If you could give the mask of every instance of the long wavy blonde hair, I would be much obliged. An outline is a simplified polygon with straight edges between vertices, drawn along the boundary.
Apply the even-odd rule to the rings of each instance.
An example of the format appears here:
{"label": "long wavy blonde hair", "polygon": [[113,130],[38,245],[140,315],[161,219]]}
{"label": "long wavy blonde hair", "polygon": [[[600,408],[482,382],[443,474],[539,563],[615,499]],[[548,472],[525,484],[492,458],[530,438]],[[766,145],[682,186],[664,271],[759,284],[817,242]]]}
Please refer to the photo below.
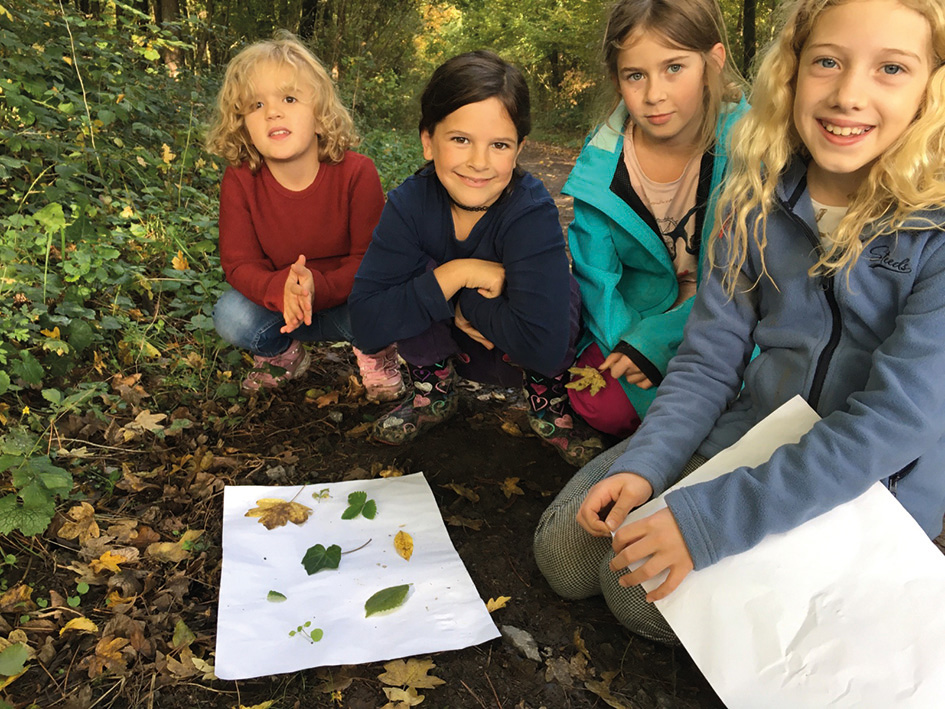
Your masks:
{"label": "long wavy blonde hair", "polygon": [[[700,53],[705,61],[705,88],[703,98],[703,113],[697,146],[698,152],[705,152],[715,141],[716,126],[723,102],[737,102],[742,95],[743,79],[728,58],[729,47],[722,13],[717,0],[619,0],[610,9],[601,49],[603,63],[611,79],[616,83],[618,76],[617,63],[621,50],[637,41],[642,33],[654,33],[683,50]],[[725,47],[727,58],[720,69],[710,55],[711,48],[720,43]],[[619,95],[609,113],[613,111],[620,99]],[[623,126],[610,126],[619,133]]]}
{"label": "long wavy blonde hair", "polygon": [[[733,130],[728,174],[715,216],[719,228],[708,252],[711,265],[726,268],[724,283],[729,293],[734,293],[737,274],[745,264],[751,239],[762,253],[762,276],[768,276],[763,260],[767,217],[775,208],[775,188],[782,173],[795,154],[808,155],[794,124],[793,111],[799,56],[820,14],[829,8],[858,0],[795,0],[787,5],[780,31],[766,52],[759,66],[750,99],[751,108]],[[877,236],[902,229],[909,216],[916,211],[945,205],[945,4],[942,0],[897,0],[926,18],[931,28],[932,69],[923,102],[913,122],[877,161],[852,197],[846,214],[809,274],[832,275],[851,270],[860,255]]]}
{"label": "long wavy blonde hair", "polygon": [[247,162],[254,173],[260,168],[263,159],[253,144],[245,125],[245,117],[253,107],[255,90],[254,81],[257,68],[264,63],[289,66],[294,69],[297,86],[311,91],[313,98],[313,109],[318,127],[318,159],[322,162],[338,163],[342,160],[347,149],[358,145],[360,141],[349,113],[341,102],[335,86],[327,72],[314,54],[288,31],[278,31],[273,39],[256,43],[244,49],[230,61],[217,99],[215,111],[206,139],[206,146],[209,151],[222,157],[233,167]]}

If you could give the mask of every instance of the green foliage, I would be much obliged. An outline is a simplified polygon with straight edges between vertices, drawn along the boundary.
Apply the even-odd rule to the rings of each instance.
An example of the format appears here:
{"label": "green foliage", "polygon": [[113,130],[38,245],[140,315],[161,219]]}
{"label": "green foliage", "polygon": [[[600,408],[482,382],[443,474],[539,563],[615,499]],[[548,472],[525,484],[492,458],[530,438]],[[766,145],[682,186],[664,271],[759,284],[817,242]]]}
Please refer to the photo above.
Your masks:
{"label": "green foliage", "polygon": [[288,599],[284,594],[274,590],[270,590],[267,595],[267,602],[279,603],[284,602]]}
{"label": "green foliage", "polygon": [[26,535],[38,534],[46,530],[55,513],[55,498],[68,496],[74,480],[69,472],[53,464],[48,455],[34,455],[35,441],[25,432],[17,431],[0,440],[0,474],[10,472],[14,492],[0,498],[0,534],[8,534],[15,529]]}
{"label": "green foliage", "polygon": [[0,651],[0,676],[10,677],[19,674],[24,669],[28,656],[28,649],[26,645],[22,643],[15,643]]}
{"label": "green foliage", "polygon": [[316,544],[308,549],[304,555],[301,563],[309,575],[313,575],[319,571],[327,569],[337,569],[340,563],[341,549],[339,545],[332,545],[327,548],[320,544]]}
{"label": "green foliage", "polygon": [[411,584],[405,584],[386,588],[379,591],[372,595],[365,603],[365,617],[395,609],[402,605],[406,599]]}
{"label": "green foliage", "polygon": [[312,621],[306,621],[305,623],[297,627],[295,630],[289,631],[288,635],[291,637],[297,636],[304,637],[314,644],[322,639],[324,634],[322,628],[313,628],[309,630],[312,625]]}
{"label": "green foliage", "polygon": [[349,520],[361,515],[368,519],[373,520],[376,515],[377,511],[376,503],[373,499],[369,500],[366,493],[362,491],[356,491],[348,495],[348,506],[342,514],[342,519]]}

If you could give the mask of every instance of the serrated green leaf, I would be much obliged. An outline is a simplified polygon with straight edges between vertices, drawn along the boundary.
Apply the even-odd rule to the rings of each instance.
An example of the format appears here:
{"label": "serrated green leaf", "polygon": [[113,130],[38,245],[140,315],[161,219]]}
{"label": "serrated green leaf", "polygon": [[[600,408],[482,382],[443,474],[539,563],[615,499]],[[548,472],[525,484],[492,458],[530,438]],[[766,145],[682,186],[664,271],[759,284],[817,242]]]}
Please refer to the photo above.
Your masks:
{"label": "serrated green leaf", "polygon": [[275,603],[280,603],[286,601],[287,597],[283,594],[274,590],[270,590],[267,595],[267,601]]}
{"label": "serrated green leaf", "polygon": [[342,520],[348,520],[353,519],[360,514],[368,519],[372,519],[376,516],[377,508],[374,500],[368,500],[366,492],[362,491],[356,491],[348,495],[348,506],[342,514]]}
{"label": "serrated green leaf", "polygon": [[361,513],[365,518],[373,520],[376,516],[377,510],[376,504],[374,500],[369,500],[364,506],[361,511]]}
{"label": "serrated green leaf", "polygon": [[33,385],[38,385],[42,382],[43,374],[43,368],[40,362],[30,353],[22,349],[19,354],[19,362],[13,362],[13,371],[28,384]]}
{"label": "serrated green leaf", "polygon": [[56,389],[42,389],[41,395],[45,400],[53,404],[57,405],[61,403],[63,397],[62,392]]}
{"label": "serrated green leaf", "polygon": [[49,525],[55,512],[55,504],[50,500],[42,504],[29,506],[20,503],[16,494],[11,494],[0,499],[0,534],[8,534],[16,528],[27,537],[44,532]]}
{"label": "serrated green leaf", "polygon": [[28,657],[28,649],[26,645],[22,643],[17,643],[9,646],[0,652],[0,675],[10,677],[18,674],[23,670]]}
{"label": "serrated green leaf", "polygon": [[371,596],[365,603],[365,617],[397,608],[404,603],[411,584],[404,584],[383,589]]}
{"label": "serrated green leaf", "polygon": [[324,569],[337,569],[340,563],[341,549],[339,545],[332,545],[326,549],[322,544],[317,544],[307,550],[301,562],[309,575],[312,575]]}
{"label": "serrated green leaf", "polygon": [[352,519],[358,515],[361,509],[354,507],[348,507],[342,514],[342,520],[348,520]]}

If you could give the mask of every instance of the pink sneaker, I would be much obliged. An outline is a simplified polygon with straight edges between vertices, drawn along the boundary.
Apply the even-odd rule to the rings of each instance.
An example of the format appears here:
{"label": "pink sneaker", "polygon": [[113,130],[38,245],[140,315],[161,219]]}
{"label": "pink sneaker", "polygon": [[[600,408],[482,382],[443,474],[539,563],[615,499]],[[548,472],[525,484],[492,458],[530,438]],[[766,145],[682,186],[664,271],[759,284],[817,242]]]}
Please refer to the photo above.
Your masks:
{"label": "pink sneaker", "polygon": [[365,354],[357,348],[353,347],[357,360],[367,399],[374,402],[395,400],[401,397],[406,390],[401,372],[395,343],[375,354]]}
{"label": "pink sneaker", "polygon": [[305,349],[301,342],[293,340],[288,349],[282,353],[273,357],[254,356],[254,367],[241,384],[244,392],[254,392],[262,388],[272,389],[278,387],[282,382],[299,377],[308,370],[311,360],[310,355]]}

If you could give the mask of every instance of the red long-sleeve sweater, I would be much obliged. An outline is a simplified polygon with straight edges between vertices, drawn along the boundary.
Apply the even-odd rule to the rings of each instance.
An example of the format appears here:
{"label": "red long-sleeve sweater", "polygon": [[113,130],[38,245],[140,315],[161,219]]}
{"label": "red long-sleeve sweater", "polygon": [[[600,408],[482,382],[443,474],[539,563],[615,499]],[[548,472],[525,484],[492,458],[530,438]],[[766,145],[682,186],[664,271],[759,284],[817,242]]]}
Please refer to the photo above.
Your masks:
{"label": "red long-sleeve sweater", "polygon": [[282,312],[285,282],[291,265],[304,253],[315,284],[313,309],[318,311],[344,303],[350,294],[355,274],[366,250],[384,205],[384,197],[376,168],[368,157],[349,151],[339,164],[322,163],[314,182],[302,191],[291,191],[279,184],[264,163],[254,176],[245,164],[225,171],[221,188],[219,223],[219,242],[221,262],[228,282],[247,298],[271,310]]}

